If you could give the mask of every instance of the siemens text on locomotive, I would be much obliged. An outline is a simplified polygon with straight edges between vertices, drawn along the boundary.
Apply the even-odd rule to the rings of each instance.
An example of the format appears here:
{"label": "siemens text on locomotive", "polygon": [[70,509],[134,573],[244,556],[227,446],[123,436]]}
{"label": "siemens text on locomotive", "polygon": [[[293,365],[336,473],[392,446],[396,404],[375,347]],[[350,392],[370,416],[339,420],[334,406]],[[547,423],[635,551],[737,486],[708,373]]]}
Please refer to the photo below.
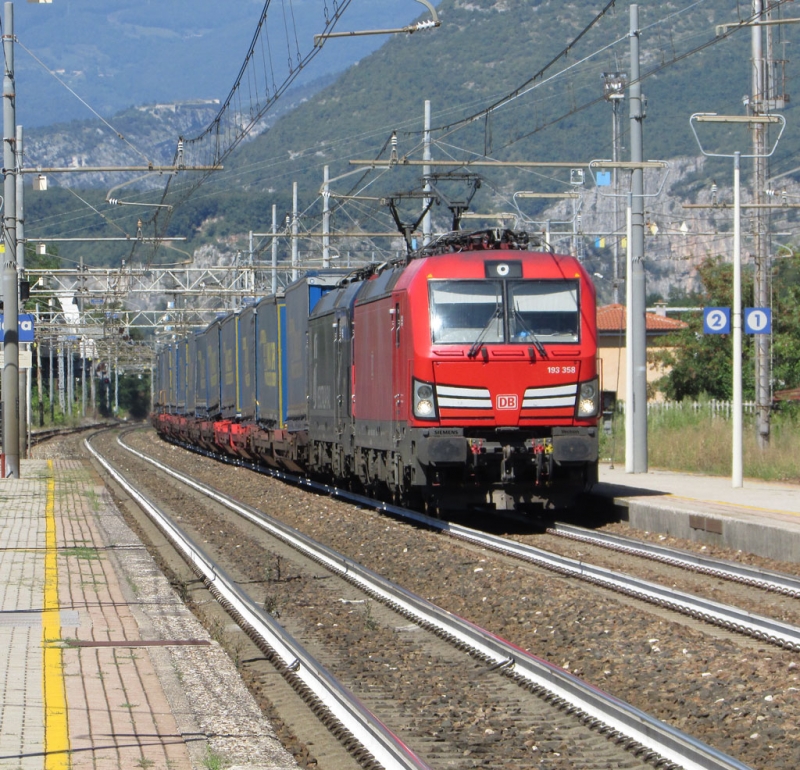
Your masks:
{"label": "siemens text on locomotive", "polygon": [[599,395],[595,288],[578,259],[534,249],[526,233],[492,230],[444,237],[401,263],[378,266],[354,274],[310,273],[280,292],[166,346],[159,352],[153,425],[164,437],[298,473],[322,477],[400,502],[439,510],[448,507],[525,508],[533,504],[563,505],[597,481]]}

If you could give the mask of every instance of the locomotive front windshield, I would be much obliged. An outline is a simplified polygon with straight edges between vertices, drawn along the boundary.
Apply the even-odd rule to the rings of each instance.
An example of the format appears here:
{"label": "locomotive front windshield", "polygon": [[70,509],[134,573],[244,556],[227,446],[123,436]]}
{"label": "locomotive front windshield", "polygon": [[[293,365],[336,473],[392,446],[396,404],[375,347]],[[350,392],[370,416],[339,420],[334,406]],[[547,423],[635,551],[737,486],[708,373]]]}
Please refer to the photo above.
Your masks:
{"label": "locomotive front windshield", "polygon": [[501,344],[505,343],[518,344],[533,342],[565,344],[578,342],[580,326],[578,282],[563,280],[514,280],[502,281],[480,280],[443,280],[429,282],[432,343],[444,344]]}

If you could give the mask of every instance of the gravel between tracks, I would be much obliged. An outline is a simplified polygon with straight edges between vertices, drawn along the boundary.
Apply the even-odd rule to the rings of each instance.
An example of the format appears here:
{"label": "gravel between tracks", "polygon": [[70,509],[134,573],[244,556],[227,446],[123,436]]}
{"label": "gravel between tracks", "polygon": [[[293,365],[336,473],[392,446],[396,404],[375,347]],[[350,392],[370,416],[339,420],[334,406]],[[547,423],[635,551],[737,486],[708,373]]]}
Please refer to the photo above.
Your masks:
{"label": "gravel between tracks", "polygon": [[[639,578],[679,591],[695,594],[712,601],[736,606],[750,613],[765,616],[791,625],[800,626],[800,599],[712,576],[698,574],[682,568],[632,555],[613,551],[592,544],[549,535],[514,536],[513,539],[575,560],[588,562],[596,566],[628,572]],[[771,561],[772,568],[787,573],[787,565]],[[723,558],[733,562],[732,553],[728,552]],[[680,547],[684,550],[689,550],[684,542]],[[615,533],[624,534],[615,526]],[[612,527],[604,527],[605,531],[611,532]],[[694,543],[694,552],[700,548]],[[625,534],[631,536],[629,529]]]}
{"label": "gravel between tracks", "polygon": [[[166,444],[149,431],[130,436],[130,444],[273,515],[457,614],[470,618],[533,653],[557,663],[598,686],[756,768],[790,770],[800,766],[800,673],[797,654],[736,638],[615,597],[607,593],[484,552],[328,498],[314,496],[242,469],[223,466]],[[218,532],[208,522],[205,536],[246,563],[248,546],[234,530]],[[447,699],[430,704],[436,721],[474,719],[478,725],[487,715],[459,713],[457,701]],[[290,580],[270,600],[277,611],[301,597],[292,596]],[[549,746],[550,754],[540,753],[548,768],[557,751]],[[374,665],[389,665],[378,657]]]}

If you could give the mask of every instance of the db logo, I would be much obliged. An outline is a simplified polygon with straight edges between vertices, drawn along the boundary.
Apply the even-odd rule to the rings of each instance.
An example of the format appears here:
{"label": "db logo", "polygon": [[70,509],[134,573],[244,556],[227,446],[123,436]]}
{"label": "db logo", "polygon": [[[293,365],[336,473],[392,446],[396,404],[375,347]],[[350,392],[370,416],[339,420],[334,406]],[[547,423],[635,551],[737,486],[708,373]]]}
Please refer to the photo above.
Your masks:
{"label": "db logo", "polygon": [[518,410],[518,397],[515,393],[510,395],[498,395],[496,401],[496,408],[499,410]]}

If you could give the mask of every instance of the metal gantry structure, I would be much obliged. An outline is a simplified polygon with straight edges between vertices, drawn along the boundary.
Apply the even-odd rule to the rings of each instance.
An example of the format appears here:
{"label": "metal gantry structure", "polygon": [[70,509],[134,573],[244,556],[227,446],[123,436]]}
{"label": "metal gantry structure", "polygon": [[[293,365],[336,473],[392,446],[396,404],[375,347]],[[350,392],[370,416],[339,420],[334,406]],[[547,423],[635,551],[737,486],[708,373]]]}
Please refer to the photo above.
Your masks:
{"label": "metal gantry structure", "polygon": [[[43,168],[23,169],[22,164],[22,128],[16,124],[16,94],[14,60],[14,2],[6,1],[3,10],[3,42],[4,65],[3,92],[3,180],[2,296],[4,324],[0,413],[2,428],[2,450],[0,466],[0,478],[20,478],[20,457],[25,453],[27,431],[30,423],[30,364],[21,367],[19,331],[21,288],[25,274],[24,254],[25,244],[23,201],[23,179],[25,173],[34,173],[41,179]],[[72,167],[47,169],[52,173],[89,173],[101,170],[114,171],[142,171],[174,175],[182,171],[197,170],[209,172],[219,169],[217,165],[189,168],[181,161],[180,165],[157,166],[150,162],[146,167]],[[86,335],[69,334],[69,326],[65,326],[58,338],[63,341],[62,349],[69,348],[73,339],[80,339],[82,358],[86,359]],[[81,369],[82,383],[82,409],[85,414],[85,365]],[[38,367],[39,391],[41,396],[41,367]],[[118,384],[118,356],[114,357]],[[72,318],[73,323],[83,324],[85,320]],[[140,228],[137,240],[145,241]],[[71,375],[67,384],[72,388],[73,382]],[[74,360],[68,355],[69,369]],[[31,351],[23,349],[24,359]],[[37,349],[37,359],[41,358],[41,351]],[[82,272],[80,280],[85,283],[85,276]],[[61,370],[60,382],[65,381]],[[133,240],[128,238],[107,240]]]}

